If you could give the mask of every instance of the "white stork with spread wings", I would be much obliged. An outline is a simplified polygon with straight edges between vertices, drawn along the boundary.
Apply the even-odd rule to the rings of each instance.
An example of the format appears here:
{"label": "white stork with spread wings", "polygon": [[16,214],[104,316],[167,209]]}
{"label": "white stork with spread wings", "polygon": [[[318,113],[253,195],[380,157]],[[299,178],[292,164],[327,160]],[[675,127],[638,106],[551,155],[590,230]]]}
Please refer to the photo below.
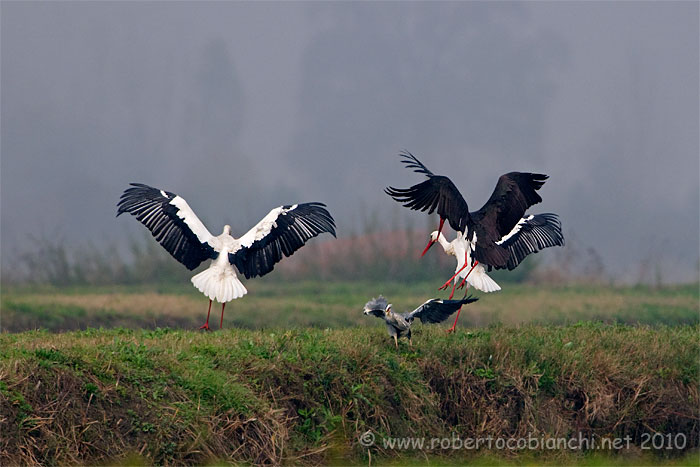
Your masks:
{"label": "white stork with spread wings", "polygon": [[222,304],[220,328],[222,326],[225,304],[246,294],[247,290],[238,278],[233,265],[248,279],[269,273],[283,257],[290,256],[312,238],[326,231],[335,237],[335,224],[333,218],[322,203],[315,202],[282,206],[271,210],[261,221],[241,237],[236,239],[230,235],[230,225],[225,225],[221,235],[212,235],[181,196],[142,184],[130,183],[132,187],[124,191],[117,205],[117,216],[126,213],[131,214],[149,229],[153,236],[172,256],[191,271],[206,260],[211,260],[210,267],[191,278],[193,285],[209,298],[209,309],[206,322],[200,329],[210,330],[208,322],[213,299]]}

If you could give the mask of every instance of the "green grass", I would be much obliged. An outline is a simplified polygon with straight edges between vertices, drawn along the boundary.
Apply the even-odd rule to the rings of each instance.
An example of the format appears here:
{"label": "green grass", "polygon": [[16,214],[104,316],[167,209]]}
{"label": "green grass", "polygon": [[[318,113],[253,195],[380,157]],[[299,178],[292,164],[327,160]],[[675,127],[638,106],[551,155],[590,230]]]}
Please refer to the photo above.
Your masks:
{"label": "green grass", "polygon": [[[263,280],[247,283],[250,294],[227,305],[223,331],[205,333],[196,330],[205,320],[207,301],[190,284],[134,287],[4,288],[0,302],[0,464],[183,464],[242,463],[437,465],[470,464],[697,465],[700,433],[700,341],[698,284],[662,288],[581,286],[541,287],[513,284],[464,308],[456,335],[445,335],[447,324],[427,326],[415,324],[413,348],[403,341],[396,352],[380,320],[362,315],[363,303],[382,292],[398,310],[410,310],[431,297],[447,297],[431,282],[283,282]],[[616,451],[401,450],[376,445],[368,449],[359,444],[359,437],[369,429],[378,437],[518,437],[632,436],[632,448]],[[684,450],[643,450],[643,437],[656,433],[686,436]],[[218,328],[219,308],[213,307],[211,322]]]}
{"label": "green grass", "polygon": [[[205,320],[208,301],[187,282],[178,286],[138,287],[6,288],[3,292],[1,302],[2,309],[0,325],[4,331],[16,332],[41,328],[56,331],[85,329],[89,327],[126,327],[135,329],[164,327],[192,329],[200,326]],[[698,284],[663,288],[582,286],[540,287],[528,285],[509,284],[503,291],[491,294],[475,293],[481,300],[465,308],[460,318],[463,323],[478,326],[500,323],[509,325],[536,324],[567,324],[593,320],[611,323],[640,324],[696,324],[700,321],[699,310]],[[432,297],[447,297],[447,293],[437,291],[434,282],[403,283],[393,282],[278,282],[264,280],[248,282],[249,294],[227,305],[224,320],[225,327],[260,329],[275,327],[294,327],[340,328],[360,326],[378,326],[376,320],[362,315],[361,311],[365,302],[380,293],[385,295],[397,310],[411,310]],[[211,320],[218,324],[220,306],[214,305]]]}
{"label": "green grass", "polygon": [[[171,463],[351,463],[384,462],[475,463],[512,462],[593,464],[597,462],[684,463],[699,445],[698,326],[652,327],[584,323],[568,326],[543,326],[464,328],[455,335],[445,335],[439,327],[417,327],[413,349],[403,342],[397,352],[382,328],[226,330],[213,333],[176,330],[90,330],[57,334],[39,331],[0,335],[0,460],[4,464],[87,464],[120,462]],[[378,437],[478,437],[571,437],[579,434],[600,437],[632,436],[632,449],[617,452],[541,451],[534,452],[414,450],[389,449],[379,443],[368,450],[357,441],[369,429]],[[683,433],[687,440],[686,450],[644,451],[639,447],[645,433]]]}

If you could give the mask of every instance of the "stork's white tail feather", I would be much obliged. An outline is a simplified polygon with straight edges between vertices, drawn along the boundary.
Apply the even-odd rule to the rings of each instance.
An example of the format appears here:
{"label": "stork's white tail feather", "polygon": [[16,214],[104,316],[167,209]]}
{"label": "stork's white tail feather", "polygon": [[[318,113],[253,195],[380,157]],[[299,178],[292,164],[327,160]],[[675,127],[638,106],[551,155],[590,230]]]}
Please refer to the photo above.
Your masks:
{"label": "stork's white tail feather", "polygon": [[479,263],[466,278],[469,285],[483,292],[493,292],[501,290],[501,287],[488,275],[483,267]]}
{"label": "stork's white tail feather", "polygon": [[247,294],[247,290],[238,278],[231,265],[214,262],[209,268],[194,276],[191,280],[194,286],[210,299],[221,303],[225,303],[243,296]]}

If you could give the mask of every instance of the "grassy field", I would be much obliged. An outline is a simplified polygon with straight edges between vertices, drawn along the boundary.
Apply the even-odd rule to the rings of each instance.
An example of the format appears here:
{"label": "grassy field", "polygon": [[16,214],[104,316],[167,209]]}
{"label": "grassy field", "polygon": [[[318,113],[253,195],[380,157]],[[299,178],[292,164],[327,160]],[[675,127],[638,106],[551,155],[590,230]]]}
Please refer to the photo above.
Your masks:
{"label": "grassy field", "polygon": [[[195,330],[205,320],[207,301],[187,285],[154,289],[138,288],[3,289],[0,359],[0,464],[210,464],[214,463],[373,464],[535,463],[600,465],[615,464],[697,465],[700,431],[698,285],[657,289],[572,286],[553,288],[513,285],[464,309],[456,335],[445,335],[445,325],[416,326],[413,348],[403,342],[397,352],[379,319],[362,316],[362,305],[381,292],[400,310],[411,309],[431,297],[440,296],[433,283],[277,283],[268,280],[249,283],[249,295],[227,306],[223,331],[206,333]],[[623,449],[498,449],[458,449],[454,439],[553,440],[627,438]],[[424,446],[390,444],[407,437],[425,441]],[[362,446],[370,431],[375,444]],[[218,325],[219,309],[214,309],[211,320]],[[439,443],[451,438],[447,450]]]}
{"label": "grassy field", "polygon": [[[37,329],[59,331],[118,327],[155,329],[159,327],[194,329],[205,322],[208,301],[187,282],[180,285],[145,288],[130,287],[18,288],[4,289],[1,298],[2,313],[0,325],[4,331],[15,332]],[[529,285],[509,284],[504,290],[490,295],[477,292],[480,301],[464,308],[459,321],[470,326],[483,326],[496,323],[507,325],[536,324],[571,324],[581,321],[598,321],[629,324],[696,324],[700,321],[698,284],[663,288],[635,287],[617,288],[596,286],[538,287]],[[397,310],[411,310],[430,298],[447,296],[446,292],[439,292],[434,282],[403,283],[335,282],[290,282],[278,283],[268,280],[248,282],[249,295],[227,305],[223,326],[251,329],[302,327],[337,328],[360,326],[377,326],[380,321],[364,316],[361,311],[365,302],[380,293],[385,295]],[[214,305],[211,319],[218,325],[220,306]]]}

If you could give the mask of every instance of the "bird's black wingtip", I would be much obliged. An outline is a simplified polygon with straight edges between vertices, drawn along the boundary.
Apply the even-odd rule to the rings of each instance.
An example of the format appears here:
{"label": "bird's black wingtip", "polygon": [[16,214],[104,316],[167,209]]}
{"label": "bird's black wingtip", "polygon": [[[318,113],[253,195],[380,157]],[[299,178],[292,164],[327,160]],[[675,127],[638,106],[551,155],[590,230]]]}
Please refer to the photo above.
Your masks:
{"label": "bird's black wingtip", "polygon": [[461,300],[465,304],[473,303],[479,300],[479,298],[471,295],[469,295],[469,296]]}
{"label": "bird's black wingtip", "polygon": [[399,152],[398,156],[402,158],[401,161],[407,168],[415,170],[414,172],[423,174],[430,178],[434,175],[428,168],[413,155],[410,151],[404,149]]}
{"label": "bird's black wingtip", "polygon": [[411,188],[405,189],[397,188],[389,186],[384,189],[384,192],[395,200],[402,203],[408,201],[407,196],[411,192]]}
{"label": "bird's black wingtip", "polygon": [[530,175],[531,183],[534,189],[538,190],[542,187],[549,177],[549,176],[545,174],[535,173],[531,173]]}
{"label": "bird's black wingtip", "polygon": [[317,208],[317,213],[321,215],[321,216],[325,222],[324,231],[330,234],[335,238],[337,238],[336,228],[337,228],[335,220],[331,214],[328,210],[326,204],[321,202],[311,202],[307,203],[302,203],[297,206],[306,206],[314,208]]}

